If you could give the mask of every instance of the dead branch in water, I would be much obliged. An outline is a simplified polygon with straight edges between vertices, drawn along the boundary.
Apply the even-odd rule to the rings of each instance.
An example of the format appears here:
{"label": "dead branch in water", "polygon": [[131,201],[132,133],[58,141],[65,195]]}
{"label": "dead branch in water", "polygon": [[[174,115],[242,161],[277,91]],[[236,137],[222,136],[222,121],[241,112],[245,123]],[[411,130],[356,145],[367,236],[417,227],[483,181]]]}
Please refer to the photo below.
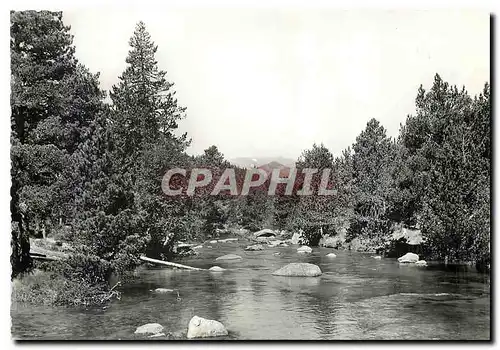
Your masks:
{"label": "dead branch in water", "polygon": [[145,256],[141,256],[140,259],[144,261],[156,264],[162,265],[169,266],[186,269],[195,270],[202,270],[204,269],[189,266],[171,262],[169,262],[161,260],[153,259]]}

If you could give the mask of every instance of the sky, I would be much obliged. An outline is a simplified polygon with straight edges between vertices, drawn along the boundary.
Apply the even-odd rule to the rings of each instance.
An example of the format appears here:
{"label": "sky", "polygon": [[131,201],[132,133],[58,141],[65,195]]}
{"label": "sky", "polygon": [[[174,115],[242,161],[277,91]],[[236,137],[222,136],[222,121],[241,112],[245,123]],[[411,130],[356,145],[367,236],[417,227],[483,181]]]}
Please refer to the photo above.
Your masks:
{"label": "sky", "polygon": [[371,118],[377,118],[387,130],[389,136],[396,137],[408,114],[414,114],[414,103],[418,87],[430,88],[436,73],[451,84],[465,87],[473,95],[480,93],[490,74],[489,13],[476,10],[405,10],[393,11],[371,10],[306,9],[178,8],[143,11],[123,8],[119,10],[76,10],[64,12],[63,21],[71,26],[77,58],[93,72],[100,72],[101,88],[109,90],[126,66],[125,59],[129,50],[128,41],[138,20],[144,21],[153,41],[158,45],[157,58],[159,68],[167,71],[167,79],[172,82],[180,105],[187,107],[187,118],[181,121],[179,131],[186,132],[193,141],[187,153],[199,154],[212,145],[216,145],[226,158],[283,156],[294,159],[315,143],[323,143],[336,156],[352,144]]}

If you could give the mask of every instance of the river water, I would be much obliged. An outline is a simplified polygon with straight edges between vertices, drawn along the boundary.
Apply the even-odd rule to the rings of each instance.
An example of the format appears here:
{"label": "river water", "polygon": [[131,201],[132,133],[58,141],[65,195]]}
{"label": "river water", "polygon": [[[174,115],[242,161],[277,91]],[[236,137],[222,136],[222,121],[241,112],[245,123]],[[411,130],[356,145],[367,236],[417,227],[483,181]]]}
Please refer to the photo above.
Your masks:
{"label": "river water", "polygon": [[[165,268],[142,268],[137,271],[137,280],[121,288],[122,298],[105,309],[101,308],[85,310],[68,308],[35,307],[13,303],[11,308],[13,337],[17,339],[148,339],[133,335],[136,327],[148,323],[159,323],[165,327],[165,331],[185,336],[190,318],[194,315],[223,322],[229,332],[227,339],[246,340],[300,339],[305,340],[388,340],[396,339],[415,340],[486,340],[490,338],[490,276],[467,269],[454,271],[431,266],[424,268],[399,265],[395,259],[374,260],[373,255],[315,247],[312,254],[303,255],[295,253],[297,246],[267,248],[263,251],[247,252],[242,249],[249,243],[240,241],[214,244],[205,243],[198,257],[184,259],[178,262],[206,269],[215,265],[228,269],[223,272],[176,270]],[[314,278],[292,278],[272,276],[272,272],[290,262],[307,262],[317,264],[323,272],[322,276]],[[214,262],[216,257],[230,253],[239,254],[244,259],[236,261]],[[159,294],[151,292],[156,288],[178,289],[180,298],[175,293]],[[337,254],[336,258],[324,257],[331,252]]]}

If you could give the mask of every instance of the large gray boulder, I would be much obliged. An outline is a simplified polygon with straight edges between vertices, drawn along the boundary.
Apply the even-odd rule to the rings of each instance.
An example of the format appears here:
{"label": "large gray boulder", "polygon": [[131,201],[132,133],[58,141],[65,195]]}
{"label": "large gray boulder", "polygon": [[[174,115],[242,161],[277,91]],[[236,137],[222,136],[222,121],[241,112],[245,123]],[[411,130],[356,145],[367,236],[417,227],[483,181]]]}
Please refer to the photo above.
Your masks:
{"label": "large gray boulder", "polygon": [[158,334],[162,332],[164,328],[163,326],[157,323],[148,323],[137,328],[135,332],[133,333],[138,334]]}
{"label": "large gray boulder", "polygon": [[214,320],[211,320],[196,316],[193,316],[189,323],[188,328],[187,337],[188,339],[197,338],[224,336],[228,335],[228,332],[222,323]]}
{"label": "large gray boulder", "polygon": [[242,259],[242,257],[238,255],[232,254],[229,254],[222,256],[215,259],[216,261],[225,260],[235,260]]}
{"label": "large gray boulder", "polygon": [[264,247],[260,244],[254,244],[256,245],[251,245],[246,247],[245,250],[246,251],[257,251],[264,250]]}
{"label": "large gray boulder", "polygon": [[296,252],[301,253],[312,253],[313,249],[307,246],[302,246],[296,250],[298,251]]}
{"label": "large gray boulder", "polygon": [[276,232],[270,229],[265,229],[258,231],[253,234],[255,238],[261,237],[265,237],[272,238],[276,237]]}
{"label": "large gray boulder", "polygon": [[419,257],[417,254],[411,253],[406,253],[405,255],[399,258],[398,257],[398,262],[401,263],[416,263],[418,260],[419,262]]}
{"label": "large gray boulder", "polygon": [[272,274],[277,276],[298,277],[316,277],[321,275],[322,273],[319,267],[316,265],[308,263],[291,263],[279,269]]}

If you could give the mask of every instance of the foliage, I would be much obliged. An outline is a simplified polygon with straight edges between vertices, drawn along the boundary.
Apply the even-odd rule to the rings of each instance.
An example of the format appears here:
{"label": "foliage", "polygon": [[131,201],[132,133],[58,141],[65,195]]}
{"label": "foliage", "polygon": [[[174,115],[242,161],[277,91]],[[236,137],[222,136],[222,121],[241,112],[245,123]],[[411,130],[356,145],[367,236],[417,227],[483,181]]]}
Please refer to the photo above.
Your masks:
{"label": "foliage", "polygon": [[435,258],[463,261],[489,259],[490,213],[490,166],[491,158],[490,123],[490,87],[486,84],[482,94],[472,99],[463,88],[451,87],[436,74],[432,88],[427,93],[421,86],[416,100],[417,112],[415,116],[409,116],[405,127],[401,133],[401,142],[409,155],[408,162],[413,168],[415,201],[420,209],[419,223]]}
{"label": "foliage", "polygon": [[62,12],[36,11],[11,11],[11,36],[11,157],[12,167],[11,208],[12,220],[18,226],[18,238],[13,232],[13,247],[22,247],[23,251],[13,250],[13,275],[29,267],[29,244],[14,243],[18,240],[27,241],[26,235],[46,234],[59,223],[70,220],[74,214],[73,198],[74,178],[72,155],[83,140],[95,112],[101,108],[103,95],[99,89],[98,76],[92,74],[77,62],[74,56],[74,49],[68,27],[62,23]]}
{"label": "foliage", "polygon": [[359,236],[375,240],[379,240],[390,232],[392,225],[388,218],[389,194],[392,183],[391,179],[392,157],[395,152],[394,144],[386,135],[386,131],[377,120],[371,119],[367,124],[366,128],[357,138],[353,148],[352,168],[354,209],[354,213],[348,233],[348,240]]}
{"label": "foliage", "polygon": [[15,302],[52,306],[68,306],[85,307],[104,304],[108,302],[113,298],[120,297],[119,293],[109,288],[106,284],[96,284],[67,278],[59,272],[42,270],[38,269],[30,273],[26,273],[21,275],[12,282],[12,295]]}

